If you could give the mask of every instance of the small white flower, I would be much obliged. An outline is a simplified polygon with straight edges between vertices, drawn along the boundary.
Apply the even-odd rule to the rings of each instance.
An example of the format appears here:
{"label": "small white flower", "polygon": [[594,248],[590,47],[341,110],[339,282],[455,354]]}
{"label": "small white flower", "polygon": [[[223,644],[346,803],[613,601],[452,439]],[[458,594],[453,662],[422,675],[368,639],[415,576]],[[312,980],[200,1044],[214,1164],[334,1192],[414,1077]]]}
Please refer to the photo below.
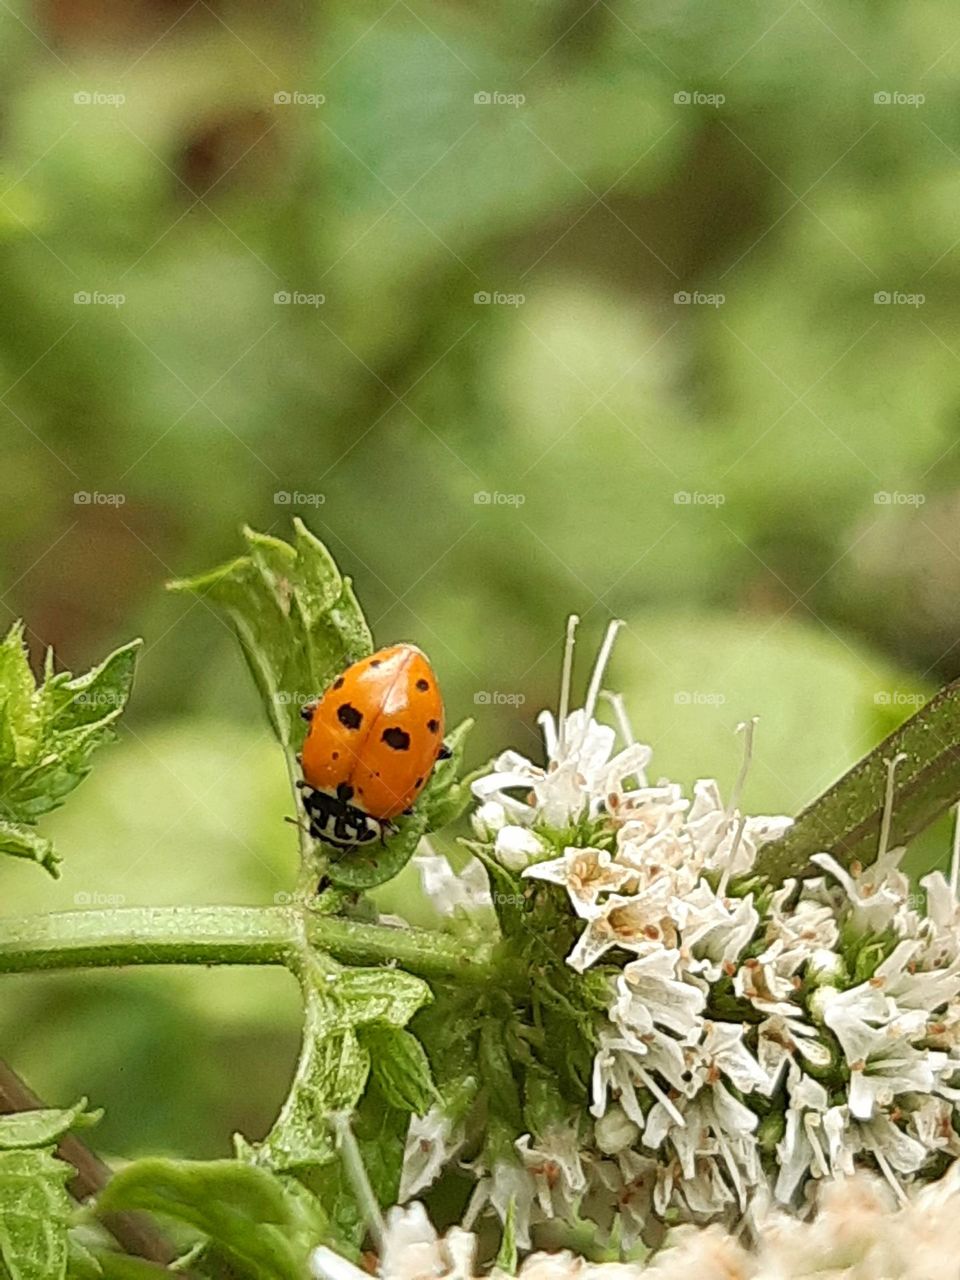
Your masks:
{"label": "small white flower", "polygon": [[424,892],[441,916],[454,916],[458,910],[472,912],[492,905],[487,873],[479,859],[473,857],[459,873],[455,872],[446,858],[441,855],[423,854],[414,856],[413,861],[419,871]]}
{"label": "small white flower", "polygon": [[614,946],[633,951],[644,950],[651,941],[662,941],[668,945],[673,942],[675,932],[667,913],[670,890],[669,882],[664,879],[653,886],[645,893],[633,896],[611,894],[588,922],[566,961],[579,972],[583,972]]}
{"label": "small white flower", "polygon": [[865,869],[856,867],[850,872],[828,853],[818,853],[811,856],[811,861],[829,871],[842,885],[853,908],[852,921],[854,927],[864,932],[881,933],[906,906],[909,894],[909,880],[898,868],[906,849],[896,848],[884,853]]}
{"label": "small white flower", "polygon": [[381,1258],[381,1274],[394,1280],[418,1280],[426,1276],[441,1276],[447,1272],[442,1245],[422,1203],[415,1202],[407,1206],[391,1208],[387,1215]]}
{"label": "small white flower", "polygon": [[629,869],[613,863],[611,853],[590,848],[568,847],[561,858],[540,862],[527,867],[522,874],[526,877],[541,879],[567,888],[574,909],[578,915],[588,918],[596,913],[598,898],[602,893],[619,890],[632,874]]}
{"label": "small white flower", "polygon": [[650,1032],[657,1026],[668,1028],[684,1038],[690,1037],[698,1028],[705,1003],[704,993],[698,988],[678,978],[680,951],[650,945],[646,953],[628,963],[616,981],[616,998],[610,1008],[610,1019],[630,1035],[641,1036]]}
{"label": "small white flower", "polygon": [[518,1247],[525,1249],[530,1247],[531,1211],[533,1207],[536,1188],[534,1180],[521,1165],[511,1160],[498,1160],[491,1173],[483,1177],[476,1185],[464,1218],[464,1226],[469,1229],[487,1205],[493,1208],[501,1222],[505,1224],[512,1209],[515,1236]]}
{"label": "small white flower", "polygon": [[442,1170],[461,1147],[465,1139],[465,1131],[438,1105],[434,1105],[422,1116],[411,1115],[406,1138],[400,1186],[398,1196],[401,1203],[432,1185]]}
{"label": "small white flower", "polygon": [[575,1126],[563,1127],[558,1126],[543,1135],[537,1146],[533,1146],[531,1135],[524,1135],[514,1143],[525,1168],[533,1180],[537,1202],[541,1211],[547,1219],[570,1216],[579,1195],[586,1188],[586,1180],[580,1157],[577,1130]]}
{"label": "small white flower", "polygon": [[759,916],[754,906],[752,893],[737,899],[720,898],[705,880],[701,880],[696,889],[685,897],[679,905],[680,920],[684,945],[689,948],[695,957],[708,962],[703,970],[709,981],[719,978],[725,966],[736,965],[742,953],[757,931]]}
{"label": "small white flower", "polygon": [[776,1148],[780,1167],[774,1193],[777,1199],[784,1204],[790,1203],[802,1179],[811,1171],[815,1177],[828,1177],[832,1173],[828,1135],[824,1132],[823,1119],[829,1105],[828,1094],[823,1086],[794,1067],[790,1074],[788,1085],[789,1105],[786,1113],[784,1137]]}

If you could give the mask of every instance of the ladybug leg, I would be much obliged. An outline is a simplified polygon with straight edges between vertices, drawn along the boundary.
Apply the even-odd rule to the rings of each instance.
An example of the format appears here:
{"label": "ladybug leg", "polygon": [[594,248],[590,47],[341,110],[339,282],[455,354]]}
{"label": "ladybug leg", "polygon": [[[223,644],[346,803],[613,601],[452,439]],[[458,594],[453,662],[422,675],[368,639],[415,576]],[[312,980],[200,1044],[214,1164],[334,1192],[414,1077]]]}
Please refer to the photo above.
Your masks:
{"label": "ladybug leg", "polygon": [[314,715],[319,699],[315,699],[303,705],[300,710],[300,714],[303,719],[309,723]]}
{"label": "ladybug leg", "polygon": [[437,756],[437,760],[445,760],[451,758],[452,753],[449,747],[444,742],[440,749]]}

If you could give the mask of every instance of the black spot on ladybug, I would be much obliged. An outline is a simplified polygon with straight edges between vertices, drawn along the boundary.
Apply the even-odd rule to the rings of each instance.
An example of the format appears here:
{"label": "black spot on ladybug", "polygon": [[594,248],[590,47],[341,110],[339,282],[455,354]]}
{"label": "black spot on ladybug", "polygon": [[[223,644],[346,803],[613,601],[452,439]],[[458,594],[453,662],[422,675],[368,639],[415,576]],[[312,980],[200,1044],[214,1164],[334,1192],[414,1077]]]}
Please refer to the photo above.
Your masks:
{"label": "black spot on ladybug", "polygon": [[424,781],[424,777],[419,777],[416,779],[415,786],[418,788],[422,786]]}
{"label": "black spot on ladybug", "polygon": [[424,693],[429,690],[429,681],[424,678],[421,678],[416,681],[416,688]]}
{"label": "black spot on ladybug", "polygon": [[432,733],[438,732],[439,728],[439,723],[437,719],[431,718],[427,723],[427,729]]}
{"label": "black spot on ladybug", "polygon": [[342,676],[337,678],[332,687],[334,690],[338,690],[343,687],[344,683],[344,679]]}
{"label": "black spot on ladybug", "polygon": [[400,751],[404,751],[408,750],[410,743],[410,736],[406,731],[399,727],[394,726],[384,730],[381,736],[383,741],[394,750]]}
{"label": "black spot on ladybug", "polygon": [[353,730],[359,729],[362,723],[363,718],[362,713],[349,703],[344,703],[337,709],[337,718],[344,727]]}
{"label": "black spot on ladybug", "polygon": [[334,760],[338,760],[339,758],[339,752],[335,751],[332,754],[332,759]]}
{"label": "black spot on ladybug", "polygon": [[340,783],[337,788],[337,799],[347,802],[354,796],[354,789],[349,783]]}
{"label": "black spot on ladybug", "polygon": [[370,661],[369,666],[372,668],[378,668],[382,663],[382,659],[374,659]]}

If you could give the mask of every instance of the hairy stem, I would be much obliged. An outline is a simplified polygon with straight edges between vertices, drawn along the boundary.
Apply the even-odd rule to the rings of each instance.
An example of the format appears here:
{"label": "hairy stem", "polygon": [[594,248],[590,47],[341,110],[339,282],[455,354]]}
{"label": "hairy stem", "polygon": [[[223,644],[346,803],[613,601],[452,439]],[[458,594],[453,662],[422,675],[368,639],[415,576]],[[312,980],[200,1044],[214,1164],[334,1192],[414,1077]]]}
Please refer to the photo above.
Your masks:
{"label": "hairy stem", "polygon": [[0,973],[161,964],[271,964],[295,967],[305,934],[312,946],[326,951],[345,964],[372,965],[394,963],[422,977],[481,983],[493,979],[491,947],[467,944],[441,933],[373,925],[315,913],[300,907],[139,907],[68,912],[0,919]]}

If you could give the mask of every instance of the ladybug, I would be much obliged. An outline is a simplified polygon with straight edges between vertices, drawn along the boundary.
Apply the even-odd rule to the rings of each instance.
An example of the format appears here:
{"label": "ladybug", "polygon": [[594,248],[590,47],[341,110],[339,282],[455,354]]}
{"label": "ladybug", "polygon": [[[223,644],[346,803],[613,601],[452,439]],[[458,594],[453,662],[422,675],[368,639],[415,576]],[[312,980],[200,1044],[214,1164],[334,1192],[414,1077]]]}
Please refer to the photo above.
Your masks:
{"label": "ladybug", "polygon": [[410,810],[438,759],[450,756],[444,745],[444,709],[435,674],[425,654],[413,644],[393,644],[347,667],[324,693],[300,710],[309,725],[300,760],[303,776],[300,785],[311,836],[344,850],[380,838],[395,829],[392,819]]}

